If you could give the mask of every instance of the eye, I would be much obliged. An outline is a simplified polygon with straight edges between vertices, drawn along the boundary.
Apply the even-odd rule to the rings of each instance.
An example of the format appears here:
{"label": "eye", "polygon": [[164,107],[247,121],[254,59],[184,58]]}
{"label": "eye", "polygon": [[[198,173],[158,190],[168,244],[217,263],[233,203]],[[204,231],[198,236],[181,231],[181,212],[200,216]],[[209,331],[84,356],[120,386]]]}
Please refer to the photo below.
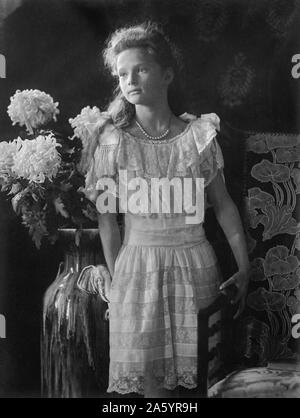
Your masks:
{"label": "eye", "polygon": [[119,77],[123,77],[127,74],[123,72],[122,72],[120,74],[119,72]]}
{"label": "eye", "polygon": [[145,67],[140,67],[139,70],[141,72],[147,72],[147,68]]}

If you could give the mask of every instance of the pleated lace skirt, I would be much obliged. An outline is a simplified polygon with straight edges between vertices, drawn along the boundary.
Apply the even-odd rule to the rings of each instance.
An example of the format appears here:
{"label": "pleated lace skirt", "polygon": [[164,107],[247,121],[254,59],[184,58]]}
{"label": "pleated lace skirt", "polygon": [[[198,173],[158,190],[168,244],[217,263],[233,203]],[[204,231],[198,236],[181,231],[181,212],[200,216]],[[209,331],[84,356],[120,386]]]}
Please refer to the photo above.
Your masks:
{"label": "pleated lace skirt", "polygon": [[133,392],[144,395],[146,384],[153,384],[156,388],[175,389],[178,385],[192,390],[197,387],[197,314],[199,309],[209,306],[219,294],[219,286],[222,280],[219,266],[214,250],[206,238],[201,224],[189,229],[192,233],[178,229],[156,231],[155,233],[131,229],[126,236],[117,258],[110,296],[109,312],[110,318],[110,351],[109,384],[107,391],[125,394]]}

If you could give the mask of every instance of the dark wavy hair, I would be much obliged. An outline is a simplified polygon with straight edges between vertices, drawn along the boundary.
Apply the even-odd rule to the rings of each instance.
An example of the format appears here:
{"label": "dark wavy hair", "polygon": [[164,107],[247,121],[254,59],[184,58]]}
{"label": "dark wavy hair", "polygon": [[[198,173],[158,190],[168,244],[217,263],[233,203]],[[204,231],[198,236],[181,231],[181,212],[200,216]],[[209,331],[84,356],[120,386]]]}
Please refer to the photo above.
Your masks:
{"label": "dark wavy hair", "polygon": [[175,115],[179,115],[185,111],[185,101],[184,88],[185,82],[183,68],[183,61],[181,55],[176,47],[169,39],[160,25],[152,21],[146,21],[140,24],[132,26],[125,26],[114,31],[107,39],[103,53],[104,62],[105,66],[113,77],[117,80],[117,84],[114,90],[113,98],[107,107],[107,111],[115,125],[119,127],[125,127],[129,125],[135,114],[135,106],[124,97],[119,86],[117,70],[116,66],[118,54],[127,49],[132,48],[145,48],[148,52],[152,54],[157,63],[164,69],[171,67],[174,73],[174,77],[168,88],[168,100],[170,108]]}

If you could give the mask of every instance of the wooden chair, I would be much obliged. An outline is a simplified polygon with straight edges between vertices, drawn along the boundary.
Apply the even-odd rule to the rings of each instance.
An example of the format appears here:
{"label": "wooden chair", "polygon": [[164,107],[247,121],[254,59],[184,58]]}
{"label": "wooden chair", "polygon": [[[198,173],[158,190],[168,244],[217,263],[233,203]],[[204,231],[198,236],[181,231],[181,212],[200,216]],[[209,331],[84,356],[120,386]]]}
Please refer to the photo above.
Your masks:
{"label": "wooden chair", "polygon": [[[230,356],[228,353],[232,336],[231,333],[232,327],[230,323],[232,320],[232,309],[230,305],[228,296],[221,294],[213,304],[206,308],[199,311],[198,316],[198,371],[197,369],[198,380],[197,397],[207,397],[208,390],[208,386],[224,378],[230,372]],[[210,339],[217,335],[217,344],[210,345]]]}

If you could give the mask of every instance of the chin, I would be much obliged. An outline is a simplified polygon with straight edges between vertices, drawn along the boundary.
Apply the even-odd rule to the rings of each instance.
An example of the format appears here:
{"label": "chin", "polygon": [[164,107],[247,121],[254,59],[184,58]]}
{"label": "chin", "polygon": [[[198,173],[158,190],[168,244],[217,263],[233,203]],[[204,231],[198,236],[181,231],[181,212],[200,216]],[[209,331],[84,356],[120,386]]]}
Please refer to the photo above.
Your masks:
{"label": "chin", "polygon": [[131,98],[126,99],[131,103],[135,105],[139,104],[143,105],[145,105],[148,103],[145,103],[142,99],[138,97],[134,98],[131,97]]}
{"label": "chin", "polygon": [[133,104],[136,104],[145,105],[149,104],[149,102],[146,97],[142,94],[135,95],[131,95],[129,94],[126,98],[128,99],[126,100]]}

